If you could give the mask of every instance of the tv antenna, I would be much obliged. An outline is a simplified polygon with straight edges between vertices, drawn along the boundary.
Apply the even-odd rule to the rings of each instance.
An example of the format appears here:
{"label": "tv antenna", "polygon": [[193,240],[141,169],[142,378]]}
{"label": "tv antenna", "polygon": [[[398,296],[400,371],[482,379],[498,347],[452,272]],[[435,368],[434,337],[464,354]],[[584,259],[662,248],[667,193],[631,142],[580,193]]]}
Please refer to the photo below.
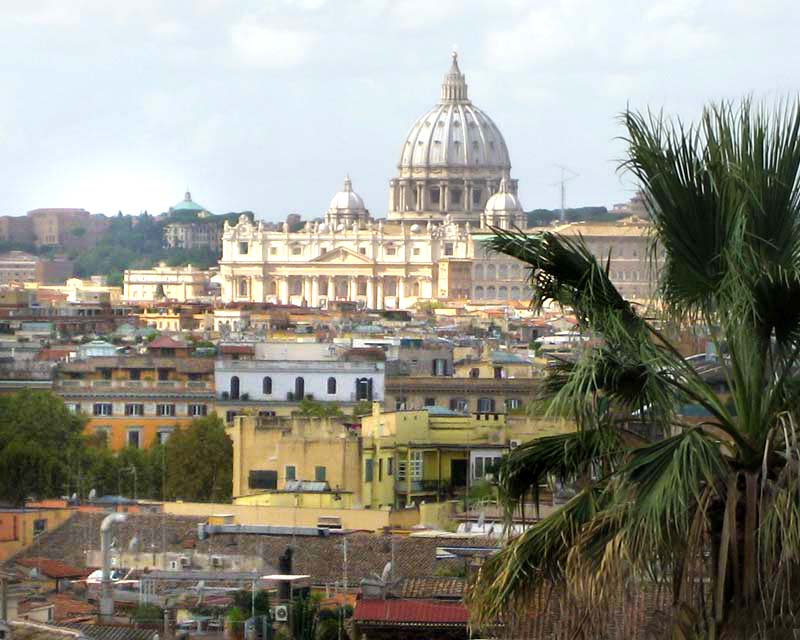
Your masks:
{"label": "tv antenna", "polygon": [[566,221],[566,183],[579,177],[579,173],[563,165],[554,165],[560,169],[560,179],[551,185],[558,185],[560,189],[560,222],[563,223]]}

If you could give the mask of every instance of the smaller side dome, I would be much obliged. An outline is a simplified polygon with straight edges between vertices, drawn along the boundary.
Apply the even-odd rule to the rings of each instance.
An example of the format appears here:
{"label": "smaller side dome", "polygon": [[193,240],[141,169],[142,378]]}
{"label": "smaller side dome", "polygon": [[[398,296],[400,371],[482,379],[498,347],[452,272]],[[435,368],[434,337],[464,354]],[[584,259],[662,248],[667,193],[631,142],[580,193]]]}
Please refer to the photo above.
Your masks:
{"label": "smaller side dome", "polygon": [[498,212],[520,212],[523,210],[519,199],[515,193],[511,192],[509,184],[505,176],[500,183],[498,191],[489,198],[486,205],[485,210],[486,214]]}
{"label": "smaller side dome", "polygon": [[356,211],[361,211],[365,209],[364,203],[362,199],[357,193],[352,190],[352,183],[348,175],[344,181],[344,185],[343,189],[334,195],[330,202],[329,211],[345,211],[349,212]]}
{"label": "smaller side dome", "polygon": [[352,188],[352,183],[348,175],[344,181],[343,189],[335,194],[330,202],[328,211],[325,216],[325,220],[331,228],[338,228],[340,224],[349,225],[368,220],[370,215],[364,204],[363,200]]}

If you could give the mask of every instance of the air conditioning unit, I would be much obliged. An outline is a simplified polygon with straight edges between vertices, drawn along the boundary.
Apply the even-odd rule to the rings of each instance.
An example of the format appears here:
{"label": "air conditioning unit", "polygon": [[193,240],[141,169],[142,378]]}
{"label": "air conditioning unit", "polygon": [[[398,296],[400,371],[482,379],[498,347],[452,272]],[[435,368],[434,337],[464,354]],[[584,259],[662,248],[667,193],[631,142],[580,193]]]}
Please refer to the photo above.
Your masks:
{"label": "air conditioning unit", "polygon": [[276,622],[288,622],[288,607],[285,605],[279,605],[274,608],[274,618]]}
{"label": "air conditioning unit", "polygon": [[211,566],[214,568],[219,568],[219,569],[223,568],[224,564],[223,557],[216,555],[212,556],[211,557]]}
{"label": "air conditioning unit", "polygon": [[513,450],[514,449],[520,446],[521,443],[520,440],[515,440],[513,439],[509,441],[509,448]]}

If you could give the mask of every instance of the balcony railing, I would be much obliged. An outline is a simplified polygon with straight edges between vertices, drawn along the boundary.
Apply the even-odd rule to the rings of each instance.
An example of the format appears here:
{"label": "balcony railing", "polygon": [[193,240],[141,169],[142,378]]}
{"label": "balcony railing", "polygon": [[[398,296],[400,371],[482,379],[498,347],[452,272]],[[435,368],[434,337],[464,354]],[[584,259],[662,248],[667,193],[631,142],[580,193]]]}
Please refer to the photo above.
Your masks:
{"label": "balcony railing", "polygon": [[80,390],[98,390],[109,391],[113,390],[126,391],[152,391],[156,392],[179,391],[190,391],[194,392],[211,390],[210,382],[203,381],[157,380],[86,380],[64,379],[56,381],[56,387],[71,391]]}
{"label": "balcony railing", "polygon": [[[440,489],[444,489],[446,485],[436,480],[411,480],[410,485],[410,493],[437,493]],[[409,488],[409,484],[407,480],[396,480],[396,490],[402,493],[406,493]]]}

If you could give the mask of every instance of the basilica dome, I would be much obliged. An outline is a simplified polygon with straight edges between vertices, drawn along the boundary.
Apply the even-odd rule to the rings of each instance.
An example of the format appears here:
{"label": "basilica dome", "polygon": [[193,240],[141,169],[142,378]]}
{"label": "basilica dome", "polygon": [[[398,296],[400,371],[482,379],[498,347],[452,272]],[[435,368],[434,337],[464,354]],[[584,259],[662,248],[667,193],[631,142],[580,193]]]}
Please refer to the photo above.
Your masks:
{"label": "basilica dome", "polygon": [[469,101],[465,78],[458,65],[457,54],[453,53],[452,65],[443,82],[440,102],[415,122],[403,143],[399,165],[400,169],[438,168],[445,167],[468,167],[492,169],[507,172],[511,166],[509,154],[505,141],[498,127],[487,114]]}

